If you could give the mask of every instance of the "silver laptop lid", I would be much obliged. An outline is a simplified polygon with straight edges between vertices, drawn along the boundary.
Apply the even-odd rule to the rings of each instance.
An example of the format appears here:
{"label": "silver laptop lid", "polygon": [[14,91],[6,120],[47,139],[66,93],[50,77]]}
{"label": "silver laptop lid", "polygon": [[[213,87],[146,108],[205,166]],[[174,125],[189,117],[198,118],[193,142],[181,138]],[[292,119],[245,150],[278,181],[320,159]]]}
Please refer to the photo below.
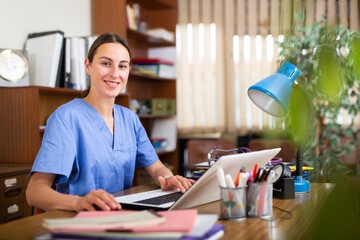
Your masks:
{"label": "silver laptop lid", "polygon": [[219,158],[216,163],[212,165],[186,193],[172,206],[171,206],[170,210],[177,209],[185,209],[208,203],[219,200],[220,198],[220,190],[217,178],[217,169],[221,167],[224,171],[225,174],[230,174],[233,179],[235,179],[241,167],[245,167],[245,171],[252,171],[256,163],[258,164],[258,168],[263,167],[274,157],[280,152],[281,148],[274,148],[276,149],[271,149],[238,154],[226,155]]}

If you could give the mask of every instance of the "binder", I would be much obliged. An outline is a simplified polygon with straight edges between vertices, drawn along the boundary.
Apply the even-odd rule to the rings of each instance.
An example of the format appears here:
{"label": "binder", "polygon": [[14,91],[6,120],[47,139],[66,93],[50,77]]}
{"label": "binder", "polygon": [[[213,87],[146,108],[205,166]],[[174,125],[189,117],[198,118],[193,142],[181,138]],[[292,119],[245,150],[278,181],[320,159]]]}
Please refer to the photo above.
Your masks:
{"label": "binder", "polygon": [[71,54],[70,58],[71,62],[71,88],[79,90],[81,89],[80,80],[80,61],[79,57],[80,53],[79,51],[80,41],[79,37],[71,37],[71,46],[70,50]]}
{"label": "binder", "polygon": [[26,41],[25,49],[28,53],[29,67],[29,71],[30,85],[44,86],[51,87],[55,87],[56,85],[57,78],[62,78],[60,73],[61,69],[60,64],[60,60],[63,46],[64,32],[58,30],[54,31],[42,32],[34,33],[30,33]]}
{"label": "binder", "polygon": [[67,37],[66,39],[65,37],[65,57],[64,62],[65,80],[65,87],[67,88],[71,88],[71,38]]}

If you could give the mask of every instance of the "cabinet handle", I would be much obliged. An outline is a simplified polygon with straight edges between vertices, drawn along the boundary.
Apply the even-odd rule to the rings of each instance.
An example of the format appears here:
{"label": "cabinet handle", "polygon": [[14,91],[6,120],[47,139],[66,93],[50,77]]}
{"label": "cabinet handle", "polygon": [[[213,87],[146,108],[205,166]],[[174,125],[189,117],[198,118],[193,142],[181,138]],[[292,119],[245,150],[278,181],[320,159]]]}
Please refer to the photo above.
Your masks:
{"label": "cabinet handle", "polygon": [[22,189],[22,186],[16,185],[15,186],[7,187],[5,190],[5,197],[11,197],[16,196],[20,194]]}
{"label": "cabinet handle", "polygon": [[13,220],[18,219],[23,217],[23,214],[18,212],[18,213],[7,215],[9,216],[5,217],[4,222],[8,222]]}

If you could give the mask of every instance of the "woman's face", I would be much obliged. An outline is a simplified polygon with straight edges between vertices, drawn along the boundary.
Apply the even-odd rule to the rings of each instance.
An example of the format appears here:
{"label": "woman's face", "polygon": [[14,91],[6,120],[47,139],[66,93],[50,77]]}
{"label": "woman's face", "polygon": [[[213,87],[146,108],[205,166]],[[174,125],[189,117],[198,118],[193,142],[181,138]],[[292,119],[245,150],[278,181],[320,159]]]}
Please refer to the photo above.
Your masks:
{"label": "woman's face", "polygon": [[102,96],[108,98],[114,98],[119,95],[126,85],[128,79],[130,68],[130,57],[128,52],[126,48],[122,45],[118,43],[105,43],[98,47],[98,48],[91,64],[87,58],[85,61],[86,73],[90,75],[91,83],[91,88],[89,94],[95,94],[96,97]]}

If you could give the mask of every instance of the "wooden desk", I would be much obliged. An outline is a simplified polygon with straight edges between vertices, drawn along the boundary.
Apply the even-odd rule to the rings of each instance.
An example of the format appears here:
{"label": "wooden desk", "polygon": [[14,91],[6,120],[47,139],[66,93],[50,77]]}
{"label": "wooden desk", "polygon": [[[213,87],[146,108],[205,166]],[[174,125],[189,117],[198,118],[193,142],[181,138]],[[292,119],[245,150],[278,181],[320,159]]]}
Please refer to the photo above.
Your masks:
{"label": "wooden desk", "polygon": [[[327,199],[335,186],[332,184],[327,184],[311,183],[311,193],[296,196],[296,199],[288,200],[274,199],[273,204],[274,207],[273,212],[274,217],[273,221],[268,221],[252,218],[248,218],[242,221],[217,221],[225,226],[225,233],[222,239],[300,239],[310,227],[319,212],[321,207]],[[0,239],[31,239],[49,232],[41,226],[44,218],[51,218],[72,217],[77,213],[66,211],[54,210],[48,212],[10,222],[0,226]],[[199,213],[206,213],[219,214],[219,201],[197,207]],[[116,196],[122,195],[154,189],[155,185],[142,185],[116,194]],[[288,219],[284,219],[290,215],[281,211],[276,208],[277,207],[289,211],[293,215]]]}

